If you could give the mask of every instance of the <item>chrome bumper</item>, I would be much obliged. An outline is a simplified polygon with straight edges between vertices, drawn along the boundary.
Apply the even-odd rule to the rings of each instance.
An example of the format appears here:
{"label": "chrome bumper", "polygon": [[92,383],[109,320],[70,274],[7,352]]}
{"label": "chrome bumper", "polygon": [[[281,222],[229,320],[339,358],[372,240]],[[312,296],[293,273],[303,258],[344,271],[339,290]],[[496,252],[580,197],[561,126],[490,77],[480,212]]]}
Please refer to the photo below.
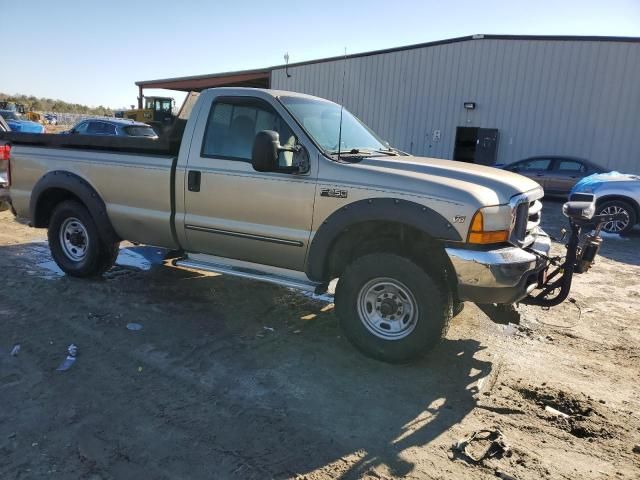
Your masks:
{"label": "chrome bumper", "polygon": [[[539,273],[547,266],[547,262],[530,252],[517,247],[511,246],[484,250],[475,250],[460,248],[449,248],[445,249],[455,270],[458,284],[458,295],[460,299],[480,303],[489,303],[508,304],[517,302],[533,290],[538,283]],[[538,228],[531,249],[546,256],[549,252],[551,244],[549,236]]]}

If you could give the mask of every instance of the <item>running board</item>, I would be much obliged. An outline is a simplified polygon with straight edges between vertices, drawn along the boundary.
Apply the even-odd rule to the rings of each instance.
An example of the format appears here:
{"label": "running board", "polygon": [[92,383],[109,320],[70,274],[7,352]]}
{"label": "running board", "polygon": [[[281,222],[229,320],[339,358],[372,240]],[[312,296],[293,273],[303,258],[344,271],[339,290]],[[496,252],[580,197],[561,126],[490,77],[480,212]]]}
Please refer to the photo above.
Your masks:
{"label": "running board", "polygon": [[308,291],[318,294],[326,293],[327,288],[327,284],[314,282],[297,278],[288,277],[268,272],[247,268],[217,263],[206,262],[189,259],[180,259],[173,262],[176,266],[198,270],[223,274],[265,282],[301,290]]}

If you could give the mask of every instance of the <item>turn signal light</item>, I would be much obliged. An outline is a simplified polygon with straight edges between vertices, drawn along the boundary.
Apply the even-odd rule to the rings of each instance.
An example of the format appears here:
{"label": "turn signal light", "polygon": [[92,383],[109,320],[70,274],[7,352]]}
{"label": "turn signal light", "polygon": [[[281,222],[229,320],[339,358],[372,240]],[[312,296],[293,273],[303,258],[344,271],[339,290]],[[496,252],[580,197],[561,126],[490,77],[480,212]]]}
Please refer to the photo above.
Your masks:
{"label": "turn signal light", "polygon": [[509,235],[509,230],[485,231],[484,228],[484,219],[481,209],[475,213],[475,214],[472,220],[468,236],[468,243],[481,244],[485,244],[500,243],[508,241]]}

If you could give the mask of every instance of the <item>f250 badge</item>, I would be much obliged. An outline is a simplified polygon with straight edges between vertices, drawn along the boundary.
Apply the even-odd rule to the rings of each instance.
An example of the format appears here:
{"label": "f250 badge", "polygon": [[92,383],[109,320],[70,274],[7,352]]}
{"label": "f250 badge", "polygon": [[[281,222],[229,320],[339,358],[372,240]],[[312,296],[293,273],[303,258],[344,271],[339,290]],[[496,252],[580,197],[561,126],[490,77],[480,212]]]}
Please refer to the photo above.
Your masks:
{"label": "f250 badge", "polygon": [[320,195],[323,197],[340,198],[347,198],[348,196],[348,191],[339,189],[327,188],[322,188],[321,191]]}

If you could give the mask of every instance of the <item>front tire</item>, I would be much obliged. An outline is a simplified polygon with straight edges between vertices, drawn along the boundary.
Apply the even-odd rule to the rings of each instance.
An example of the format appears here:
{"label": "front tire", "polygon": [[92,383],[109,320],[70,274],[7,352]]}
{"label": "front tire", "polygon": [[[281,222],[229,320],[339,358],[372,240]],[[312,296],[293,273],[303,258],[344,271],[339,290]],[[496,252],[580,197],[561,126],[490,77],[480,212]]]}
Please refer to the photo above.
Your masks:
{"label": "front tire", "polygon": [[603,202],[598,208],[597,211],[599,215],[606,214],[622,214],[624,218],[623,220],[605,223],[602,228],[602,230],[608,233],[623,234],[631,230],[636,223],[637,219],[635,210],[631,204],[621,200],[611,200]]}
{"label": "front tire", "polygon": [[340,277],[336,291],[336,311],[343,331],[352,344],[366,355],[390,363],[405,363],[423,356],[435,346],[446,332],[451,315],[450,303],[443,287],[418,265],[406,258],[393,254],[379,253],[362,256],[349,265]]}
{"label": "front tire", "polygon": [[50,220],[48,230],[49,247],[53,258],[57,265],[68,275],[81,278],[99,276],[113,266],[119,247],[118,243],[108,244],[102,240],[92,216],[85,206],[76,201],[70,200],[61,203],[55,207]]}

